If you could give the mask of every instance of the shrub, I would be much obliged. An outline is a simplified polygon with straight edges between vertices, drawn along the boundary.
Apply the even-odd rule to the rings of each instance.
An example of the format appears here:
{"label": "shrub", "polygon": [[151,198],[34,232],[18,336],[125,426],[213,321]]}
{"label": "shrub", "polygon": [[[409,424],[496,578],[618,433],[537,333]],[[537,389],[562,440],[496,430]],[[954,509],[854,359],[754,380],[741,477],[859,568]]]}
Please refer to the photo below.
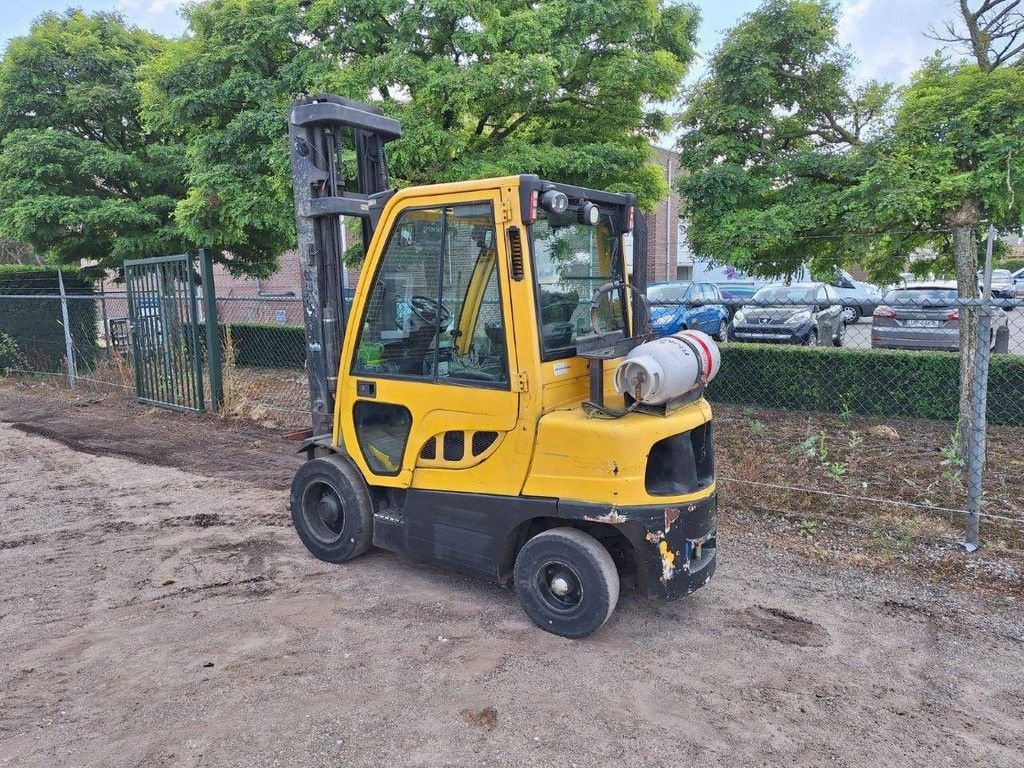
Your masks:
{"label": "shrub", "polygon": [[[722,370],[709,387],[709,398],[714,401],[787,409],[842,413],[846,410],[863,415],[903,418],[958,419],[959,358],[955,354],[940,352],[913,352],[878,350],[839,350],[786,346],[737,344],[722,346]],[[991,358],[988,397],[988,418],[991,423],[1024,425],[1024,356],[995,355]]]}
{"label": "shrub", "polygon": [[[230,328],[232,349],[235,365],[246,367],[304,369],[306,361],[305,332],[303,327],[271,324],[251,323],[220,323],[220,333],[223,344],[227,341],[227,329]],[[205,324],[200,324],[198,337],[205,353]]]}
{"label": "shrub", "polygon": [[[37,371],[56,371],[65,366],[65,340],[59,293],[57,270],[52,268],[17,265],[0,265],[0,333],[5,334],[16,347],[18,354],[18,365]],[[76,366],[81,370],[91,370],[98,356],[97,325],[97,309],[95,300],[71,299],[68,303],[69,322],[76,355]],[[70,296],[85,296],[94,294],[92,282],[73,270],[64,269],[65,292]],[[41,298],[3,298],[11,295],[36,296]]]}

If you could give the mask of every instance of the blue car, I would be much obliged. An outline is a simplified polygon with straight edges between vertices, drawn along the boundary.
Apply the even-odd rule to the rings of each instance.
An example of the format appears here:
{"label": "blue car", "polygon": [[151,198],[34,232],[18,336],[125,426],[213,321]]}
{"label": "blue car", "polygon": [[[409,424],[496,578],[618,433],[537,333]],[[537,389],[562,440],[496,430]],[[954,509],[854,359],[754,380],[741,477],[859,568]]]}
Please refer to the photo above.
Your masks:
{"label": "blue car", "polygon": [[673,282],[650,285],[647,293],[650,309],[651,330],[658,337],[670,335],[679,331],[689,329],[702,331],[721,341],[726,340],[729,318],[718,288],[715,284],[702,282]]}

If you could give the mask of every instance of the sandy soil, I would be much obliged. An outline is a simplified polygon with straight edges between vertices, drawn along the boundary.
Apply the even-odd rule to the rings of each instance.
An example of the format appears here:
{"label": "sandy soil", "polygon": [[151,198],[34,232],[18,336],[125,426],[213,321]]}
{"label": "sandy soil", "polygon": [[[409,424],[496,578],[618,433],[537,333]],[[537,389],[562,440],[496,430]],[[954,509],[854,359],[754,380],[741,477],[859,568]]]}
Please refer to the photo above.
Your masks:
{"label": "sandy soil", "polygon": [[122,439],[80,428],[90,420],[0,393],[0,460],[0,766],[607,766],[752,765],[1019,766],[1024,749],[1024,595],[985,596],[928,582],[909,573],[849,568],[765,543],[776,538],[731,520],[725,499],[719,575],[691,598],[669,605],[648,604],[626,594],[609,624],[588,641],[569,641],[534,630],[506,589],[376,551],[345,566],[327,566],[308,556],[289,526],[285,485],[294,463],[293,446],[266,433],[133,408],[113,413]]}

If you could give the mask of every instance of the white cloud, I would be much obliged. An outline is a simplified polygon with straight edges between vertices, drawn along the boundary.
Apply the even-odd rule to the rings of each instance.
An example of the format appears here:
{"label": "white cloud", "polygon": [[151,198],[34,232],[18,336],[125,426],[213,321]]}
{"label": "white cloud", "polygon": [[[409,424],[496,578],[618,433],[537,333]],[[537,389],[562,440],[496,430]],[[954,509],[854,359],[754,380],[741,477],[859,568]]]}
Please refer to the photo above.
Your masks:
{"label": "white cloud", "polygon": [[923,60],[942,45],[926,36],[927,32],[958,12],[952,0],[844,0],[838,30],[839,40],[851,47],[859,61],[856,71],[859,80],[878,79],[904,85]]}
{"label": "white cloud", "polygon": [[117,0],[117,7],[127,12],[136,13],[140,12],[147,15],[158,15],[163,13],[168,10],[175,10],[179,7],[184,4],[185,0]]}

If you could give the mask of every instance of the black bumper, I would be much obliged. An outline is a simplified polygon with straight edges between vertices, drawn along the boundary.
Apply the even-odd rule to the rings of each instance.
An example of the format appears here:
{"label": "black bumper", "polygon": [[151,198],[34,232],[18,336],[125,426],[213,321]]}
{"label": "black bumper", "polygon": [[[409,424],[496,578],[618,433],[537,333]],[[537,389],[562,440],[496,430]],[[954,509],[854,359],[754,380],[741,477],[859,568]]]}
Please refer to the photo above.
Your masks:
{"label": "black bumper", "polygon": [[717,548],[717,494],[692,503],[619,507],[610,515],[595,515],[596,509],[586,509],[592,505],[571,504],[572,510],[564,509],[566,502],[559,502],[560,511],[569,512],[568,516],[615,525],[631,543],[636,563],[638,592],[645,597],[674,600],[689,594],[707,583],[715,572]]}

